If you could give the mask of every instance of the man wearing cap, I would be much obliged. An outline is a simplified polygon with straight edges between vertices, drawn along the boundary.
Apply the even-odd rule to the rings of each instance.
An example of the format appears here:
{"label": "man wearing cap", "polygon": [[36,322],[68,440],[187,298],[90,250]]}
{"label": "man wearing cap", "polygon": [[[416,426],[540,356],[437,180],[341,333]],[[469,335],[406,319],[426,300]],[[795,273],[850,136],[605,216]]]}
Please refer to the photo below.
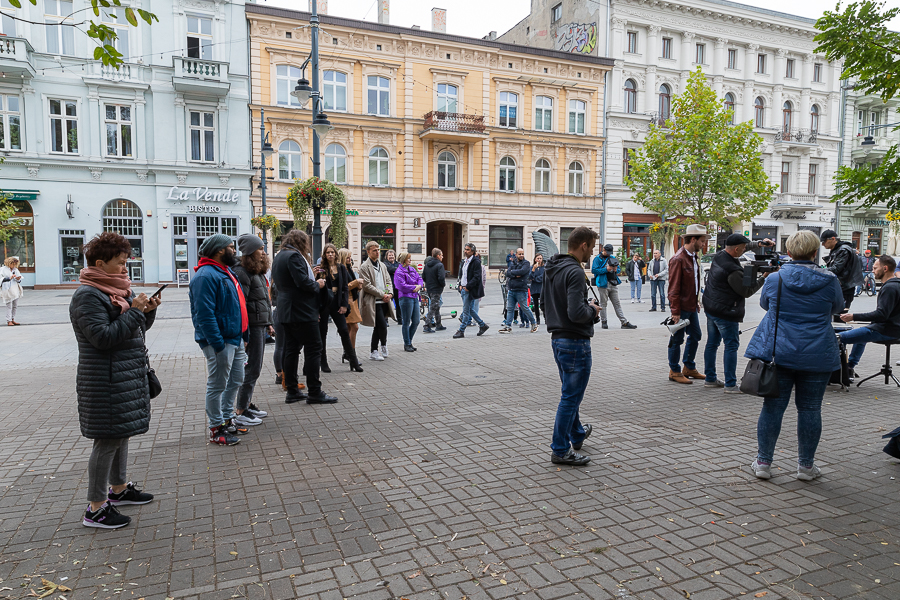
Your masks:
{"label": "man wearing cap", "polygon": [[238,263],[233,240],[224,234],[214,234],[204,240],[199,249],[199,261],[189,285],[189,297],[195,337],[207,361],[207,374],[206,408],[210,443],[233,446],[241,441],[235,434],[247,432],[245,427],[239,428],[233,424],[235,396],[243,380],[246,355],[242,344],[248,341],[249,321],[243,291],[231,268]]}
{"label": "man wearing cap", "polygon": [[[866,248],[861,259],[863,275],[864,275],[864,283],[866,279],[872,279],[872,288],[875,289],[875,285],[876,279],[874,273],[874,269],[876,258],[872,256],[872,251]],[[858,296],[861,292],[863,286],[857,286],[855,294]]]}
{"label": "man wearing cap", "polygon": [[[671,335],[668,346],[669,380],[684,384],[692,384],[691,379],[702,379],[706,378],[696,369],[695,358],[702,335],[699,320],[700,305],[699,300],[702,278],[702,267],[698,256],[709,237],[705,226],[693,224],[687,226],[685,233],[681,235],[683,243],[682,248],[674,255],[669,264],[669,288],[668,293],[672,325],[687,319],[688,325]],[[684,342],[685,346],[683,357],[684,369],[680,369],[681,346]],[[685,333],[689,337],[685,344]]]}
{"label": "man wearing cap", "polygon": [[618,260],[613,254],[614,249],[611,244],[606,244],[598,255],[593,259],[591,271],[595,278],[594,283],[598,289],[598,295],[600,302],[601,329],[608,329],[606,308],[608,303],[611,302],[616,314],[620,321],[622,329],[636,329],[637,327],[629,322],[624,315],[618,295],[618,285],[622,282],[618,276],[621,271]]}
{"label": "man wearing cap", "polygon": [[[761,246],[774,246],[769,239],[754,243],[740,233],[733,233],[725,240],[725,248],[716,253],[710,266],[701,304],[706,312],[707,330],[707,340],[704,355],[706,388],[724,388],[724,394],[740,394],[736,377],[737,356],[739,344],[739,325],[745,314],[745,301],[759,290],[764,284],[768,272],[759,277],[749,286],[743,285],[743,269],[738,258],[748,250],[756,250]],[[716,378],[716,359],[718,347],[724,341],[724,383]]]}
{"label": "man wearing cap", "polygon": [[840,284],[845,302],[845,308],[849,309],[853,301],[855,288],[863,284],[864,280],[860,260],[855,252],[851,243],[838,239],[836,231],[828,229],[822,232],[820,238],[823,247],[831,251],[825,260],[827,269],[837,276]]}

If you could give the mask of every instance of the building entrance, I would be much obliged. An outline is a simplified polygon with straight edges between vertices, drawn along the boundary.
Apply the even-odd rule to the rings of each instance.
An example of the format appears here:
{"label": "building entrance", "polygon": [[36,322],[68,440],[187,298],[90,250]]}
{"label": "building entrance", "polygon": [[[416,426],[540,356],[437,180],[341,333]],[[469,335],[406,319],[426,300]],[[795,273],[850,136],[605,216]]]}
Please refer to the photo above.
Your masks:
{"label": "building entrance", "polygon": [[449,221],[436,221],[427,224],[426,237],[426,248],[424,249],[426,256],[430,256],[433,248],[440,248],[443,253],[443,263],[449,275],[456,276],[459,264],[463,256],[462,243],[463,225]]}

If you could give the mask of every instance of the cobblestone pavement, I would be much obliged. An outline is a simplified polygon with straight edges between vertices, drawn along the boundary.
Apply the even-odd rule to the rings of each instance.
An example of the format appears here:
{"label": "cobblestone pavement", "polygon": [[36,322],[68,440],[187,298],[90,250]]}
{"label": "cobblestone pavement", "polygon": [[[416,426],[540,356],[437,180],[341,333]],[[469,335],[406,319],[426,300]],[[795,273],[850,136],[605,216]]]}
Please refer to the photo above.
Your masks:
{"label": "cobblestone pavement", "polygon": [[[0,599],[42,594],[41,577],[72,589],[46,596],[71,600],[112,598],[399,599],[601,598],[606,599],[861,598],[900,599],[900,464],[881,452],[881,433],[900,425],[899,390],[873,381],[849,393],[828,390],[823,408],[824,430],[818,458],[824,477],[811,483],[795,481],[795,410],[789,408],[771,482],[757,481],[746,469],[756,450],[755,426],[760,400],[667,382],[663,328],[599,331],[594,341],[594,370],[581,415],[596,428],[583,450],[595,459],[586,469],[559,468],[549,462],[549,438],[560,389],[546,332],[434,340],[410,355],[395,351],[384,363],[365,362],[362,376],[337,367],[324,381],[341,402],[331,406],[284,405],[268,359],[255,401],[271,414],[235,447],[211,447],[205,441],[203,406],[205,367],[199,352],[154,352],[154,364],[165,390],[155,401],[150,433],[131,440],[129,476],[158,498],[149,505],[121,509],[135,520],[121,531],[98,531],[81,527],[90,443],[79,435],[71,360],[17,365],[8,335],[41,335],[13,346],[71,356],[64,334],[49,325],[0,330],[4,366],[0,366],[0,402],[6,418],[0,444]],[[882,357],[875,346],[865,356],[859,372],[875,372]]]}

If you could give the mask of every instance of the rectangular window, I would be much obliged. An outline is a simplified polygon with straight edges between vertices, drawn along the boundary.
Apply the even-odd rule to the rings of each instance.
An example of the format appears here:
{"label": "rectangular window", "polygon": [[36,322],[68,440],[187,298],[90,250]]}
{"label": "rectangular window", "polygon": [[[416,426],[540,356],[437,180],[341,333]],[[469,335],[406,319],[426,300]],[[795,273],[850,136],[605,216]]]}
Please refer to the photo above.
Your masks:
{"label": "rectangular window", "polygon": [[782,162],[781,177],[781,193],[787,193],[791,190],[789,188],[790,180],[790,162]]}
{"label": "rectangular window", "polygon": [[195,16],[187,15],[188,28],[187,41],[187,57],[206,60],[212,60],[212,46],[213,42],[212,27],[212,19],[208,17]]}
{"label": "rectangular window", "polygon": [[864,130],[864,126],[866,122],[866,111],[862,110],[859,110],[857,116],[857,136],[863,135]]}
{"label": "rectangular window", "polygon": [[78,154],[78,126],[77,103],[74,101],[49,99],[50,117],[50,152],[72,154]]}
{"label": "rectangular window", "polygon": [[630,157],[630,152],[628,148],[623,149],[623,160],[622,164],[623,178],[630,177],[631,172]]}
{"label": "rectangular window", "polygon": [[562,4],[560,3],[551,8],[551,24],[554,24],[562,19]]}
{"label": "rectangular window", "polygon": [[114,29],[117,36],[116,40],[112,44],[117,51],[123,55],[122,60],[127,63],[129,59],[129,24],[126,18],[125,8],[121,7],[111,7],[109,8],[101,8],[101,19],[104,24]]}
{"label": "rectangular window", "polygon": [[390,116],[390,80],[386,78],[378,76],[367,76],[367,83],[368,114],[383,116]]}
{"label": "rectangular window", "polygon": [[757,74],[766,74],[766,54],[758,54]]}
{"label": "rectangular window", "polygon": [[728,69],[737,69],[737,49],[728,49]]}
{"label": "rectangular window", "polygon": [[786,61],[785,78],[794,78],[794,71],[795,59],[787,59]]}
{"label": "rectangular window", "polygon": [[813,69],[813,82],[823,82],[823,65],[820,63],[815,63]]}
{"label": "rectangular window", "polygon": [[44,0],[45,12],[45,28],[47,43],[47,52],[56,55],[74,55],[74,27],[61,25],[62,23],[73,24],[70,16],[74,12],[72,0]]}
{"label": "rectangular window", "polygon": [[301,70],[297,67],[286,65],[276,65],[276,100],[278,105],[284,106],[301,107],[300,103],[298,99],[291,95],[297,81],[302,75]]}
{"label": "rectangular window", "polygon": [[586,103],[580,100],[569,100],[569,133],[584,135],[585,133],[585,125]]}
{"label": "rectangular window", "polygon": [[510,251],[514,252],[519,248],[523,246],[523,229],[520,227],[504,226],[489,226],[489,243],[488,266],[492,268],[499,267],[506,267],[506,257]]}
{"label": "rectangular window", "polygon": [[705,64],[705,44],[699,43],[697,45],[696,43],[695,63],[700,64]]}
{"label": "rectangular window", "polygon": [[190,129],[191,161],[211,162],[215,161],[215,112],[190,111]]}
{"label": "rectangular window", "polygon": [[517,124],[517,106],[518,98],[517,94],[509,92],[500,92],[499,107],[499,126],[502,127],[516,128]]}
{"label": "rectangular window", "polygon": [[16,37],[16,32],[15,19],[11,18],[16,14],[16,7],[9,3],[9,0],[0,0],[0,34],[9,37]]}
{"label": "rectangular window", "polygon": [[392,223],[361,223],[361,248],[363,253],[362,260],[366,260],[365,246],[372,240],[379,244],[382,260],[384,258],[388,250],[396,250],[396,224]]}
{"label": "rectangular window", "polygon": [[817,166],[814,162],[809,165],[808,180],[808,194],[817,194],[816,178],[817,180]]}
{"label": "rectangular window", "polygon": [[628,31],[627,34],[627,48],[626,52],[631,53],[637,53],[638,32],[632,31]]}
{"label": "rectangular window", "polygon": [[132,121],[131,106],[105,104],[106,156],[132,157]]}
{"label": "rectangular window", "polygon": [[537,96],[535,99],[535,130],[550,131],[552,130],[552,107],[553,99],[545,96]]}
{"label": "rectangular window", "polygon": [[22,150],[21,129],[21,109],[19,96],[0,94],[0,150]]}
{"label": "rectangular window", "polygon": [[672,59],[672,38],[667,37],[663,37],[662,39],[661,58]]}
{"label": "rectangular window", "polygon": [[338,111],[347,111],[347,74],[336,71],[325,71],[323,76],[324,82],[324,105],[325,110]]}

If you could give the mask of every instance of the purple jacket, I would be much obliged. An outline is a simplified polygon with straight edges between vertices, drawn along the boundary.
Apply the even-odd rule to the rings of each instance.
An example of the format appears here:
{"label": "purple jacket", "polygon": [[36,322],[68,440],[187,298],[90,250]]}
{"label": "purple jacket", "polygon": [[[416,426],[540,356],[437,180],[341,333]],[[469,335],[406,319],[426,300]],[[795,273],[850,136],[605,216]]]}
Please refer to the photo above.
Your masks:
{"label": "purple jacket", "polygon": [[401,266],[396,269],[394,276],[394,286],[398,293],[398,298],[418,298],[418,293],[414,290],[417,285],[424,286],[424,282],[416,268],[411,264],[407,267]]}

